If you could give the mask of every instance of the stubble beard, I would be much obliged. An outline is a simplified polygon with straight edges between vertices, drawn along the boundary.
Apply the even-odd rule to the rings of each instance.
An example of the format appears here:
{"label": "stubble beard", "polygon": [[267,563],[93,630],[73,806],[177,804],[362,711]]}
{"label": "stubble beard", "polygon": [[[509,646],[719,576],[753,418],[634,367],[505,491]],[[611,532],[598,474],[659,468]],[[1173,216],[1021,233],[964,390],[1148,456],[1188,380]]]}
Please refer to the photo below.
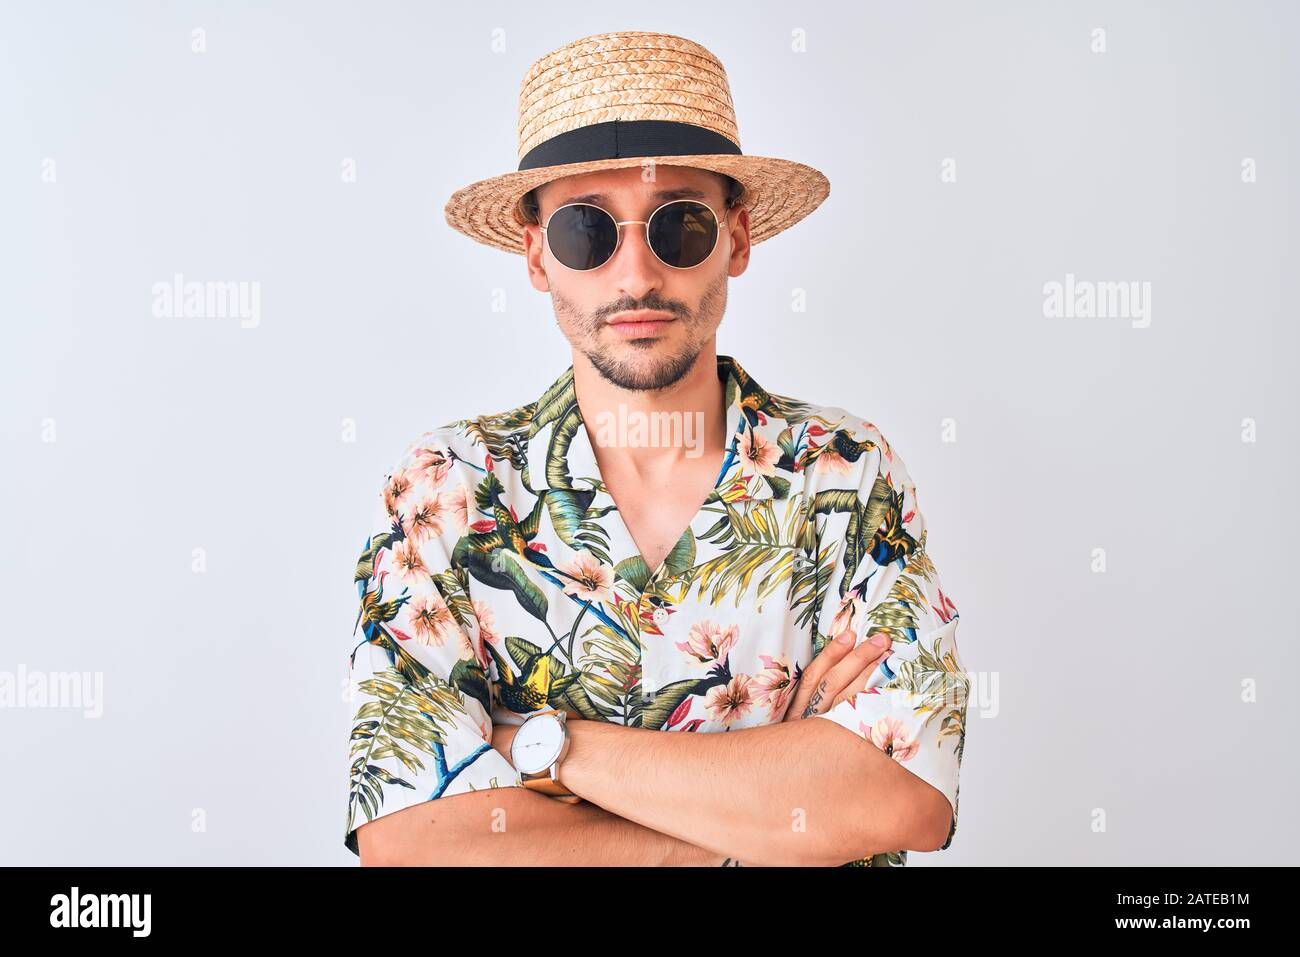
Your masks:
{"label": "stubble beard", "polygon": [[[623,302],[597,316],[589,316],[576,309],[570,301],[552,289],[552,296],[557,323],[572,345],[587,358],[604,380],[622,389],[630,391],[658,391],[672,386],[692,369],[709,337],[720,322],[726,305],[728,276],[724,273],[707,287],[694,313],[653,297],[640,303]],[[606,315],[632,308],[654,309],[673,313],[686,326],[687,340],[674,355],[657,355],[664,347],[658,339],[620,340],[616,346],[602,344],[612,338],[606,331]],[[617,352],[642,353],[642,359],[620,357]]]}

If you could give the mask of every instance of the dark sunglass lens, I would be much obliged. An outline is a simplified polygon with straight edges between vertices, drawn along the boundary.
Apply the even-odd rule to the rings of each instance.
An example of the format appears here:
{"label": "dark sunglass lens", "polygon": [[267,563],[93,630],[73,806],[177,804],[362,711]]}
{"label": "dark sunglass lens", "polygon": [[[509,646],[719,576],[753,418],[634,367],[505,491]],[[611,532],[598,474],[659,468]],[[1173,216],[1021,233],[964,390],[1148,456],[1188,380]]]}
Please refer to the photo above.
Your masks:
{"label": "dark sunglass lens", "polygon": [[649,241],[654,252],[668,265],[686,269],[699,264],[710,256],[716,242],[718,225],[709,207],[699,203],[688,201],[679,201],[664,206],[655,213],[649,225]]}
{"label": "dark sunglass lens", "polygon": [[583,270],[596,268],[608,260],[613,254],[618,242],[618,230],[612,217],[598,207],[585,204],[572,204],[556,210],[547,224],[547,238],[552,253],[559,262],[572,269]]}

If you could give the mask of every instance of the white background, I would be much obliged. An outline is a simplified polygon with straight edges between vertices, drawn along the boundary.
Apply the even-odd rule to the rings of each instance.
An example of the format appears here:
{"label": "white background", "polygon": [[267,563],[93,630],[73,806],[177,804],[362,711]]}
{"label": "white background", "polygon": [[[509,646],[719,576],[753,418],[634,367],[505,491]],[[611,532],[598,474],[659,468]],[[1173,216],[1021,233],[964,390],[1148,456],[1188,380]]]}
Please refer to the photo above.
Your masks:
{"label": "white background", "polygon": [[[357,601],[352,577],[383,475],[410,440],[455,418],[503,410],[533,398],[572,361],[547,297],[529,287],[521,259],[472,242],[444,224],[442,206],[455,188],[515,167],[518,84],[532,60],[578,37],[616,29],[660,29],[702,42],[728,69],[744,152],[802,160],[829,175],[831,196],[809,219],[754,249],[750,271],[734,282],[718,343],[771,391],[854,410],[880,427],[909,467],[930,532],[929,550],[963,619],[958,642],[974,677],[955,842],[944,853],[910,855],[909,864],[1284,864],[1295,860],[1296,497],[1297,7],[1284,3],[754,3],[739,7],[669,2],[650,5],[338,3],[5,3],[0,19],[0,284],[3,433],[0,670],[102,672],[103,717],[68,709],[0,709],[0,862],[12,864],[356,864],[343,846],[351,708],[341,696]],[[1151,282],[1151,321],[1045,318],[1042,286],[1070,274],[1086,280]],[[155,318],[151,288],[179,272],[188,279],[261,283],[261,320]],[[1258,441],[1242,442],[1242,419],[1257,421]],[[191,52],[193,28],[206,30],[206,53]],[[957,182],[940,181],[944,158],[956,160]],[[1243,159],[1256,161],[1257,182],[1242,182]]]}

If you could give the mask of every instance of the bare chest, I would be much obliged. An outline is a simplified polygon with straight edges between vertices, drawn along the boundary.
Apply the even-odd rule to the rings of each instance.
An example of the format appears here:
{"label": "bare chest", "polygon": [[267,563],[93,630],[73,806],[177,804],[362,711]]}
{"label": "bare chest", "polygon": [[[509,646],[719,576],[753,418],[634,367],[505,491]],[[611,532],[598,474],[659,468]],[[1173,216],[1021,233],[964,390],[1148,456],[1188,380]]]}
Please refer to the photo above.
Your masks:
{"label": "bare chest", "polygon": [[677,469],[670,480],[659,483],[606,479],[606,486],[618,509],[619,514],[649,570],[654,573],[690,526],[712,489],[718,470],[718,462],[710,462]]}
{"label": "bare chest", "polygon": [[653,501],[654,496],[648,496],[652,501],[639,501],[632,504],[627,512],[620,510],[624,522],[648,568],[652,572],[657,569],[680,538],[698,510],[699,503],[666,503]]}

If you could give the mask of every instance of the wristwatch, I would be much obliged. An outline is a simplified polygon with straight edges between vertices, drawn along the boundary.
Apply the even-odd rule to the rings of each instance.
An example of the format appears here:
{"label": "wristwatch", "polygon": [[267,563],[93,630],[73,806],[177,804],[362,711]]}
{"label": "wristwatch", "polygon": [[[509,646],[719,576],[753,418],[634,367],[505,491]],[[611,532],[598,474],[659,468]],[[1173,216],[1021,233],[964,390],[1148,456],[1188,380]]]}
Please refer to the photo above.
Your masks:
{"label": "wristwatch", "polygon": [[570,741],[567,725],[568,712],[556,709],[548,709],[531,715],[521,723],[511,742],[511,761],[520,774],[520,781],[523,786],[566,803],[576,803],[582,799],[558,781],[559,762],[568,752]]}

